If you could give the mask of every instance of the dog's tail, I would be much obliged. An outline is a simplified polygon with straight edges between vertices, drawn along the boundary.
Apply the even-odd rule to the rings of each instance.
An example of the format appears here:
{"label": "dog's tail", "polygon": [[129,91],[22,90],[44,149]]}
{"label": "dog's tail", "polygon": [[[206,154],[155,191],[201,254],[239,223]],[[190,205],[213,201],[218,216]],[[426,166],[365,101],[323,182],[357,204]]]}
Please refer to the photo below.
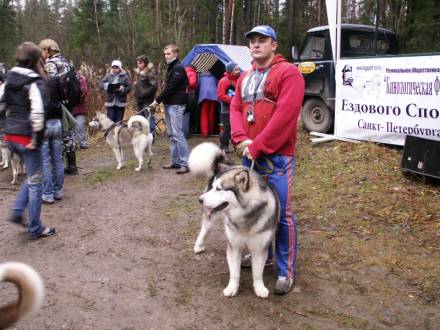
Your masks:
{"label": "dog's tail", "polygon": [[19,293],[19,298],[17,302],[4,306],[0,307],[0,329],[6,328],[25,316],[38,310],[42,306],[44,297],[44,286],[41,278],[33,268],[25,264],[17,262],[8,262],[6,263],[0,264],[0,282],[11,282],[17,286]]}
{"label": "dog's tail", "polygon": [[198,176],[211,177],[219,171],[219,164],[231,165],[233,164],[231,160],[225,155],[224,151],[221,150],[219,146],[214,143],[210,142],[205,142],[200,144],[193,149],[189,155],[188,164],[190,171],[193,175]]}
{"label": "dog's tail", "polygon": [[140,115],[134,115],[129,119],[128,124],[127,123],[129,129],[134,128],[140,128],[143,133],[148,134],[150,129],[149,121],[144,117]]}

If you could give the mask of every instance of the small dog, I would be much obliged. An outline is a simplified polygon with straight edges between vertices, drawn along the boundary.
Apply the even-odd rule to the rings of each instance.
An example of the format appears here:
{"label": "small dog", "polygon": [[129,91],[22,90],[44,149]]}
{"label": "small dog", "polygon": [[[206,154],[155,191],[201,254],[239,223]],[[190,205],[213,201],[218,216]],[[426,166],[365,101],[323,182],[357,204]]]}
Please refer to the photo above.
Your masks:
{"label": "small dog", "polygon": [[42,306],[44,298],[44,286],[41,278],[33,268],[25,264],[17,262],[8,262],[0,264],[0,282],[11,282],[17,286],[19,294],[19,298],[17,302],[1,307],[0,308],[0,330],[9,327],[20,319],[38,310]]}
{"label": "small dog", "polygon": [[205,238],[213,224],[221,219],[224,220],[225,231],[228,242],[227,253],[227,258],[230,274],[229,285],[223,290],[223,294],[228,297],[234,296],[238,293],[242,252],[247,247],[252,257],[253,284],[255,293],[258,297],[267,298],[269,293],[263,282],[263,272],[268,253],[268,248],[272,243],[280,217],[280,203],[277,195],[271,186],[267,184],[259,174],[251,169],[243,166],[233,166],[219,147],[213,143],[201,143],[191,151],[188,162],[191,174],[198,176],[204,176],[210,178],[204,193],[198,199],[203,204],[202,227],[193,249],[197,253],[203,252]]}
{"label": "small dog", "polygon": [[126,125],[113,123],[104,113],[97,111],[89,126],[99,129],[103,132],[106,138],[106,142],[111,146],[117,161],[117,165],[116,169],[121,169],[125,164],[123,151],[122,147],[131,144],[133,147],[135,156],[138,160],[138,165],[135,169],[135,171],[141,171],[143,164],[143,155],[146,149],[147,150],[148,156],[148,164],[150,164],[153,154],[151,150],[153,141],[153,135],[149,132],[150,128],[148,119],[140,115],[136,115],[131,117]]}

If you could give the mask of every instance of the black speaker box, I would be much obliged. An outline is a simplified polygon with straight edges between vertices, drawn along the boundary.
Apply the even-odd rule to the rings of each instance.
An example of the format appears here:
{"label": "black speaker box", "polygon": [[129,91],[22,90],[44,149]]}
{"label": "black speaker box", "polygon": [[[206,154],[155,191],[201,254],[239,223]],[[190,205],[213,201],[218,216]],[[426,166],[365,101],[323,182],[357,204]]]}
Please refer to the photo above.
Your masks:
{"label": "black speaker box", "polygon": [[432,140],[408,135],[406,137],[401,165],[402,169],[415,173],[440,179],[440,141]]}

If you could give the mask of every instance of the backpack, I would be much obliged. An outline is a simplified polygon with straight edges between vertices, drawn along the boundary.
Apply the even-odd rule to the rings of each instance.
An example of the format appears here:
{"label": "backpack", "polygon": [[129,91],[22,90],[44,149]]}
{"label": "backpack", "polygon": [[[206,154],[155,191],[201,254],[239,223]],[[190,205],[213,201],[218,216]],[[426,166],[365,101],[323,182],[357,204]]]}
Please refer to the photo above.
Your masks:
{"label": "backpack", "polygon": [[70,112],[76,105],[80,104],[82,95],[81,84],[77,74],[73,66],[69,66],[69,69],[66,74],[62,76],[61,81],[61,87],[63,91],[64,96],[62,102]]}

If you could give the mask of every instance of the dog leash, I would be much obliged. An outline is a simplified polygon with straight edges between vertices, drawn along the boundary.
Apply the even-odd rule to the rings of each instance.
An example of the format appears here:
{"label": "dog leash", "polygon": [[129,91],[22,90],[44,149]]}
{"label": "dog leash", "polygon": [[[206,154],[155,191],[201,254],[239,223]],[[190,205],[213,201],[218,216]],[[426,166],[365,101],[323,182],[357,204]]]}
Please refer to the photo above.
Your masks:
{"label": "dog leash", "polygon": [[[100,131],[104,133],[104,137],[106,138],[109,133],[117,126],[119,126],[125,122],[126,122],[130,119],[124,119],[126,120],[121,120],[113,124],[108,128],[107,129]],[[151,108],[152,110],[151,104],[144,107],[140,110],[135,113],[134,114],[133,116],[137,115],[147,110],[149,115],[148,116],[147,120],[149,120],[151,116]]]}

